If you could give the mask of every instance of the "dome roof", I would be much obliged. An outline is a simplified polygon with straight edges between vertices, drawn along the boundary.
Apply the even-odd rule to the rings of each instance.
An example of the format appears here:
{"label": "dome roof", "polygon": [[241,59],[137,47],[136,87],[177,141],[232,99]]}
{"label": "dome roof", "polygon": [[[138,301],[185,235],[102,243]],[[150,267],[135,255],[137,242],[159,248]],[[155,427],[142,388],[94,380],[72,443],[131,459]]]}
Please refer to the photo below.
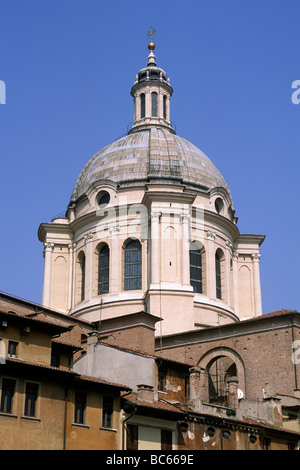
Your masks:
{"label": "dome roof", "polygon": [[83,196],[91,185],[100,180],[110,180],[121,186],[137,183],[162,180],[180,183],[203,190],[208,191],[216,187],[222,187],[230,194],[227,184],[221,174],[207,156],[199,149],[191,143],[166,129],[158,127],[153,127],[133,132],[107,146],[92,157],[83,169],[78,178],[72,193],[71,201],[75,202],[79,197]]}

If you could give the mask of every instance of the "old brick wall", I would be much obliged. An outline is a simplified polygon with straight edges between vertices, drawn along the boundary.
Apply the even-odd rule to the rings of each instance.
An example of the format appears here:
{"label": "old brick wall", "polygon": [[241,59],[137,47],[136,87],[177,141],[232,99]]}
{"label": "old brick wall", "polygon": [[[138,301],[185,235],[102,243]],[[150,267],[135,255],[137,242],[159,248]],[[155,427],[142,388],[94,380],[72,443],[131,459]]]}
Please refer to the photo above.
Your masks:
{"label": "old brick wall", "polygon": [[269,320],[251,323],[226,326],[219,329],[214,328],[170,338],[163,338],[162,345],[159,349],[160,354],[178,361],[183,361],[192,365],[206,366],[210,357],[212,361],[219,356],[225,356],[230,355],[232,361],[235,361],[239,368],[239,379],[245,388],[244,392],[248,399],[263,399],[263,388],[270,396],[278,393],[283,394],[294,395],[296,384],[300,384],[300,364],[295,366],[292,360],[293,346],[293,340],[300,340],[300,328],[295,324],[293,335],[289,318],[281,318],[273,321]]}

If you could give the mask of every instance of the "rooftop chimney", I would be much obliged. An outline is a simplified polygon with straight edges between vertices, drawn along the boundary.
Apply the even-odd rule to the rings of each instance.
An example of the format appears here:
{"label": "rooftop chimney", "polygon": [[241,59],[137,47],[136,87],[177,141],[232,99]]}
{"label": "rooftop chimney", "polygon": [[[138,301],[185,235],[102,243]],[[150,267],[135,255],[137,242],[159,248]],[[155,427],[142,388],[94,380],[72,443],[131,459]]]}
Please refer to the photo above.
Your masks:
{"label": "rooftop chimney", "polygon": [[138,398],[139,400],[144,402],[153,403],[154,401],[154,387],[149,385],[143,384],[139,384],[138,386],[137,384],[138,394]]}

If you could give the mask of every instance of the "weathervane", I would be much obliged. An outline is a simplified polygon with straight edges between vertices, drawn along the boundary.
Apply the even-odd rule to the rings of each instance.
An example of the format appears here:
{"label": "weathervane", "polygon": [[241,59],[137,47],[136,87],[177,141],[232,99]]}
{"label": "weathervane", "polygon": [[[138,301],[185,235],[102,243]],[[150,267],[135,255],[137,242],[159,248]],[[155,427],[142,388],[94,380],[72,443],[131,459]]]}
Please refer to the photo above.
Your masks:
{"label": "weathervane", "polygon": [[149,30],[146,35],[152,42],[152,40],[153,38],[157,32],[158,31],[154,28],[152,27],[151,26]]}

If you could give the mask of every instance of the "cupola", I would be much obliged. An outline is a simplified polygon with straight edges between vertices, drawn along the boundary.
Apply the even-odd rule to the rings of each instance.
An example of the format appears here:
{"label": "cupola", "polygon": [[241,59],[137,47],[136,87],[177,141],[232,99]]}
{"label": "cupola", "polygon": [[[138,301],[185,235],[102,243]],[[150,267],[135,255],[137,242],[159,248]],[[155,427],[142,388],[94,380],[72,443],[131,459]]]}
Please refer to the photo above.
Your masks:
{"label": "cupola", "polygon": [[168,128],[171,132],[175,133],[171,123],[170,114],[170,101],[173,91],[170,85],[170,80],[167,76],[166,72],[156,65],[156,56],[154,55],[155,45],[152,41],[148,45],[149,53],[147,61],[147,66],[139,71],[136,77],[136,80],[131,90],[131,94],[134,99],[134,123],[130,133],[136,131],[153,127],[161,127]]}

